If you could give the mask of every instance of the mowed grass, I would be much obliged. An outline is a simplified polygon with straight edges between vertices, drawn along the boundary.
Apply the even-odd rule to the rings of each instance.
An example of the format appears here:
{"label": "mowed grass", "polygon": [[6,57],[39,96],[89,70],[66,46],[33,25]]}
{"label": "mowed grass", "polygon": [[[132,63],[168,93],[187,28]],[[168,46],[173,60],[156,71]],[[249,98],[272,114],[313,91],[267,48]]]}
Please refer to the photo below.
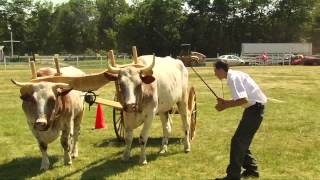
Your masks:
{"label": "mowed grass", "polygon": [[[179,115],[175,115],[173,119],[173,128],[169,148],[169,152],[165,155],[157,155],[161,144],[162,129],[159,118],[154,119],[147,148],[148,165],[142,167],[138,164],[140,149],[137,139],[140,129],[134,131],[135,138],[132,150],[132,157],[127,163],[120,160],[125,144],[117,141],[112,124],[112,107],[103,107],[104,116],[107,124],[107,129],[93,130],[95,121],[96,105],[92,106],[90,111],[86,110],[82,125],[79,148],[79,157],[73,161],[72,166],[63,166],[63,150],[58,139],[53,143],[49,145],[48,151],[51,167],[47,172],[40,172],[41,155],[36,141],[28,127],[22,110],[19,95],[19,89],[10,82],[11,78],[20,81],[28,81],[31,76],[30,70],[26,68],[17,70],[13,68],[0,72],[0,179],[139,179],[208,179],[225,175],[225,170],[229,161],[230,140],[239,122],[243,109],[240,107],[218,112],[213,108],[216,102],[214,97],[190,68],[190,84],[196,87],[197,94],[198,116],[196,137],[192,142],[192,152],[184,154],[182,140],[183,136],[182,125]],[[261,175],[260,179],[289,180],[295,179],[308,180],[320,179],[320,110],[320,67],[294,66],[268,67],[233,67],[250,74],[270,98],[283,101],[282,103],[271,99],[266,106],[265,117],[263,122],[253,141],[251,149],[258,161]],[[214,77],[211,65],[210,67],[200,67],[196,69],[216,91],[218,95],[224,94],[225,98],[230,98],[230,92],[224,80],[223,85],[223,92],[221,82]],[[102,98],[113,99],[115,90],[113,83],[109,83],[97,92]],[[93,69],[83,68],[86,73],[102,71],[102,67]]]}

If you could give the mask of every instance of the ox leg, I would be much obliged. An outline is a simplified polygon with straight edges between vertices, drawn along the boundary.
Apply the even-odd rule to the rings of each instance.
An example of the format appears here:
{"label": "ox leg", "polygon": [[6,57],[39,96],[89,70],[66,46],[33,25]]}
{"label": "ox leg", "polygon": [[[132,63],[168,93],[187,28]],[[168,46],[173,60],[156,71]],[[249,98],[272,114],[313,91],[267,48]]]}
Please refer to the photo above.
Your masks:
{"label": "ox leg", "polygon": [[49,169],[50,163],[47,152],[47,147],[49,146],[45,143],[39,142],[39,147],[42,154],[42,158],[40,170],[44,170],[44,171]]}
{"label": "ox leg", "polygon": [[81,123],[83,116],[83,111],[81,114],[77,116],[74,120],[74,133],[73,142],[72,146],[71,157],[74,158],[78,157],[78,138],[80,134]]}
{"label": "ox leg", "polygon": [[168,150],[168,144],[169,136],[171,132],[171,118],[168,112],[164,112],[166,113],[159,113],[159,117],[160,117],[162,123],[163,133],[162,144],[160,150],[160,152],[158,153],[162,154],[166,153]]}
{"label": "ox leg", "polygon": [[70,165],[72,164],[71,153],[70,153],[72,141],[72,135],[70,134],[70,130],[71,129],[67,128],[62,131],[61,139],[59,140],[61,140],[61,144],[64,150],[64,164],[66,165]]}
{"label": "ox leg", "polygon": [[191,151],[191,148],[189,135],[190,123],[188,117],[187,103],[186,103],[182,101],[182,102],[177,103],[179,112],[180,113],[183,125],[184,135],[185,133],[184,142],[184,151],[187,153]]}
{"label": "ox leg", "polygon": [[154,117],[154,113],[150,113],[146,118],[144,122],[143,128],[140,135],[139,139],[139,143],[141,148],[141,151],[139,163],[142,165],[146,165],[147,164],[147,160],[145,152],[145,148],[147,143],[149,131],[151,127],[152,122]]}
{"label": "ox leg", "polygon": [[131,154],[131,147],[133,139],[133,130],[131,129],[126,128],[125,135],[125,145],[126,143],[125,151],[124,151],[122,159],[126,161],[130,158]]}

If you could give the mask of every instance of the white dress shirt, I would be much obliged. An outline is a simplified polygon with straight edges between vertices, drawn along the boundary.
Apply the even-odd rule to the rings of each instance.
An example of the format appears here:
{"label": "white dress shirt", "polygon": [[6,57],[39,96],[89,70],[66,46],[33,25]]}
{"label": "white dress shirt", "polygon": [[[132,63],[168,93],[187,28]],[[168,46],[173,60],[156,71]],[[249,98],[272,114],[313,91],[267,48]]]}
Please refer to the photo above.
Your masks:
{"label": "white dress shirt", "polygon": [[247,74],[243,72],[229,69],[227,75],[227,82],[229,87],[230,87],[232,94],[232,99],[235,100],[243,98],[245,98],[248,100],[248,104],[242,105],[245,108],[255,104],[257,102],[263,104],[267,103],[267,98],[266,96],[252,78]]}

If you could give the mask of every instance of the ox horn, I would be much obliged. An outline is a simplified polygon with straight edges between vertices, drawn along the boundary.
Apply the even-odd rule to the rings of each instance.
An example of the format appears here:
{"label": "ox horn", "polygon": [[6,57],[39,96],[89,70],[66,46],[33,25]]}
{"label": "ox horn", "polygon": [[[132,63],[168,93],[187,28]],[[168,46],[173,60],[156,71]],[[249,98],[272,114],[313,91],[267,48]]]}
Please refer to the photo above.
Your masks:
{"label": "ox horn", "polygon": [[152,72],[152,70],[155,64],[155,54],[153,54],[153,58],[152,62],[149,66],[139,69],[144,73]]}
{"label": "ox horn", "polygon": [[113,67],[110,65],[108,59],[107,61],[107,65],[108,71],[112,73],[117,73],[115,74],[119,73],[120,69],[121,68]]}
{"label": "ox horn", "polygon": [[11,82],[16,85],[20,87],[24,87],[33,85],[35,83],[30,82],[26,82],[26,83],[16,81],[12,79],[11,78]]}
{"label": "ox horn", "polygon": [[69,84],[63,83],[55,83],[55,88],[67,89],[71,89],[72,88]]}

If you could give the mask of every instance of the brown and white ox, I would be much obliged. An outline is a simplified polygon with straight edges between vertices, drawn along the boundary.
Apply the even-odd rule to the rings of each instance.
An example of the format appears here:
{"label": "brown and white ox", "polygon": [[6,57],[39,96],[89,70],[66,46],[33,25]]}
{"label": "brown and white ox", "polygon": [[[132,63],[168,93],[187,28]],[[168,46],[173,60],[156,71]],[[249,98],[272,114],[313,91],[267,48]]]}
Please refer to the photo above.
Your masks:
{"label": "brown and white ox", "polygon": [[125,136],[126,148],[123,155],[123,159],[125,160],[129,159],[134,129],[143,124],[143,128],[140,134],[139,142],[141,147],[140,162],[142,165],[147,164],[145,149],[149,132],[153,119],[158,112],[162,123],[163,131],[163,138],[160,153],[165,153],[167,149],[169,135],[171,131],[171,120],[169,114],[169,112],[176,103],[183,123],[183,130],[185,135],[184,142],[184,148],[185,152],[191,151],[189,135],[189,129],[190,123],[187,114],[187,102],[188,96],[187,92],[188,84],[188,71],[181,61],[168,57],[155,57],[151,55],[147,55],[145,56],[140,56],[139,58],[145,66],[141,68],[133,65],[122,68],[112,67],[108,62],[108,68],[109,72],[117,74],[118,76],[117,80],[119,85],[120,95],[120,103],[122,104],[124,112]]}
{"label": "brown and white ox", "polygon": [[[60,140],[64,150],[64,164],[67,165],[73,164],[71,159],[78,156],[78,138],[80,131],[80,123],[81,123],[84,110],[83,103],[83,98],[80,91],[71,90],[68,84],[62,83],[41,82],[37,83],[25,82],[27,83],[22,83],[11,80],[14,84],[20,87],[22,103],[22,107],[27,119],[28,124],[39,145],[42,155],[42,160],[40,170],[46,170],[49,168],[50,164],[47,153],[48,144],[52,142],[59,137],[60,131],[63,131]],[[81,76],[85,74],[82,71],[73,67],[61,68],[61,74],[69,76]],[[56,70],[52,68],[42,68],[37,71],[37,77],[50,76],[55,74]]]}

